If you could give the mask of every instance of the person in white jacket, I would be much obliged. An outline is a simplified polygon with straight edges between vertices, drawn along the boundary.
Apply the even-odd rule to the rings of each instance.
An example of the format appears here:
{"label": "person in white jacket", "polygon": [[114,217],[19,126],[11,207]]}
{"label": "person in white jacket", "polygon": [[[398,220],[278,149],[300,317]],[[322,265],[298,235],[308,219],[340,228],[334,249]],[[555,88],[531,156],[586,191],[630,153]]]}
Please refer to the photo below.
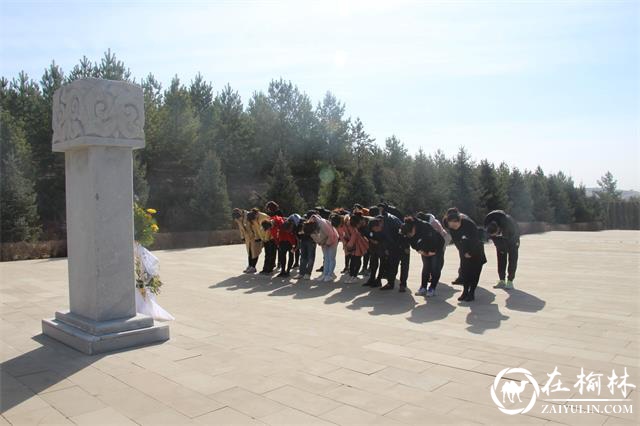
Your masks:
{"label": "person in white jacket", "polygon": [[304,232],[312,238],[323,251],[323,274],[318,279],[319,281],[330,282],[337,278],[334,272],[336,264],[336,260],[337,248],[339,239],[337,231],[333,227],[330,222],[322,218],[315,213],[303,226]]}

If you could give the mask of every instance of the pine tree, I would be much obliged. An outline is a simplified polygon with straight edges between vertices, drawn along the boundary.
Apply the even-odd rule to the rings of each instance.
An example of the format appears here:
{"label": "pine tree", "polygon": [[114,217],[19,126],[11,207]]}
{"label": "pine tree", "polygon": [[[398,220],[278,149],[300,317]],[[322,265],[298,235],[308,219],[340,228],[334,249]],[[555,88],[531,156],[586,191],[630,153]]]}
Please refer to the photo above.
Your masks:
{"label": "pine tree", "polygon": [[342,204],[346,206],[353,206],[356,202],[364,206],[369,206],[376,202],[376,194],[374,185],[370,174],[368,174],[364,168],[358,168],[353,176],[348,180],[347,191],[344,202]]}
{"label": "pine tree", "polygon": [[597,182],[600,190],[596,192],[597,196],[605,203],[613,201],[620,201],[621,191],[617,191],[617,182],[610,171],[607,171]]}
{"label": "pine tree", "polygon": [[383,171],[382,175],[384,184],[385,191],[380,194],[385,201],[395,205],[402,211],[407,207],[404,204],[407,199],[407,192],[410,186],[411,176],[410,176],[412,161],[404,144],[394,135],[385,140]]}
{"label": "pine tree", "polygon": [[47,200],[42,200],[53,209],[62,211],[62,217],[64,218],[65,199],[64,194],[64,155],[52,152],[51,146],[52,134],[52,114],[53,94],[64,84],[64,74],[61,68],[53,61],[45,71],[40,82],[42,93],[42,102],[41,133],[37,144],[32,146],[38,179],[36,183],[38,189],[39,199],[47,191],[49,196]]}
{"label": "pine tree", "polygon": [[315,112],[318,122],[319,141],[323,142],[324,151],[322,155],[321,159],[332,163],[339,169],[344,169],[348,168],[350,162],[351,146],[351,140],[349,132],[349,121],[344,119],[345,107],[331,92],[327,92],[322,102],[317,105]]}
{"label": "pine tree", "polygon": [[149,185],[146,179],[146,168],[142,161],[142,158],[139,150],[133,151],[133,186],[134,196],[138,203],[143,206],[146,206],[149,198]]}
{"label": "pine tree", "polygon": [[549,197],[554,213],[554,221],[557,223],[565,224],[573,222],[574,218],[574,210],[573,210],[567,189],[567,178],[561,171],[558,174],[549,176],[547,181]]}
{"label": "pine tree", "polygon": [[[372,181],[374,186],[374,194],[377,196],[374,198],[379,199],[383,198],[385,193],[387,193],[387,181],[385,176],[385,172],[384,161],[381,150],[378,149],[373,151],[372,159],[371,174]],[[357,169],[367,170],[367,167],[360,167]]]}
{"label": "pine tree", "polygon": [[1,226],[0,231],[0,241],[6,242],[19,241],[31,241],[37,239],[41,231],[37,209],[37,203],[33,180],[31,176],[31,165],[30,150],[24,132],[8,112],[3,110],[0,114],[0,149],[1,155],[0,162],[2,179],[0,181]]}
{"label": "pine tree", "polygon": [[574,222],[590,222],[598,219],[597,213],[589,199],[595,199],[595,197],[587,197],[585,185],[575,186],[573,182],[570,179],[567,185],[567,191],[571,207],[574,212]]}
{"label": "pine tree", "polygon": [[130,81],[131,77],[131,71],[125,66],[123,61],[119,61],[114,52],[113,54],[109,48],[101,60],[100,64],[96,64],[95,67],[97,73],[97,77],[110,80],[117,80]]}
{"label": "pine tree", "polygon": [[479,208],[479,218],[483,217],[488,213],[494,210],[502,210],[506,209],[508,204],[506,193],[499,183],[498,175],[494,166],[485,159],[480,164],[478,168],[479,200],[478,210]]}
{"label": "pine tree", "polygon": [[532,201],[532,211],[535,221],[553,222],[554,218],[554,211],[549,198],[548,191],[547,179],[542,169],[538,166],[535,172],[527,175]]}
{"label": "pine tree", "polygon": [[375,148],[375,138],[372,138],[369,134],[365,132],[363,123],[358,116],[354,122],[349,123],[349,132],[350,146],[352,147],[352,151],[356,161],[356,168],[360,168],[366,166]]}
{"label": "pine tree", "polygon": [[345,181],[342,173],[334,168],[327,166],[322,169],[320,173],[320,188],[318,196],[317,204],[328,208],[349,207],[351,206],[343,206],[342,203],[345,199],[346,195]]}
{"label": "pine tree", "polygon": [[426,156],[421,149],[416,156],[412,166],[410,181],[406,199],[404,204],[406,213],[415,213],[419,211],[429,212],[439,217],[444,209],[445,194],[443,193],[442,188],[436,178],[436,170],[435,166],[430,158]]}
{"label": "pine tree", "polygon": [[533,202],[529,188],[521,172],[517,168],[513,168],[509,181],[508,193],[509,201],[511,206],[510,213],[516,220],[525,222],[533,220],[532,208]]}
{"label": "pine tree", "polygon": [[498,167],[496,171],[497,175],[499,191],[501,191],[504,195],[504,203],[505,201],[504,210],[508,212],[512,209],[510,200],[508,194],[509,184],[511,173],[509,166],[506,163],[502,162]]}
{"label": "pine tree", "polygon": [[230,225],[231,209],[227,188],[226,179],[222,171],[220,161],[214,151],[208,151],[202,163],[194,182],[194,186],[193,197],[189,204],[198,223],[197,228],[203,230],[227,229]]}
{"label": "pine tree", "polygon": [[176,76],[172,81],[170,86],[163,96],[164,102],[157,114],[157,132],[150,146],[150,151],[146,161],[147,177],[150,187],[149,204],[158,210],[157,218],[161,228],[171,231],[191,231],[196,224],[186,207],[195,195],[194,181],[206,152],[198,143],[198,130],[200,124],[192,108],[189,93]]}
{"label": "pine tree", "polygon": [[267,192],[267,199],[276,201],[285,215],[289,215],[293,213],[302,213],[305,207],[304,202],[301,196],[298,188],[291,173],[289,165],[283,153],[281,151],[277,158],[269,178],[269,184]]}
{"label": "pine tree", "polygon": [[240,181],[245,182],[255,176],[254,158],[259,157],[257,148],[252,145],[253,138],[252,129],[248,115],[244,111],[241,96],[227,84],[215,97],[212,107],[212,127],[213,135],[212,140],[219,157],[225,159],[223,169],[230,182]]}
{"label": "pine tree", "polygon": [[476,176],[474,172],[474,165],[469,155],[463,146],[461,147],[454,161],[452,170],[453,178],[451,190],[451,201],[452,205],[458,208],[462,212],[475,219],[478,219],[477,210],[477,187]]}

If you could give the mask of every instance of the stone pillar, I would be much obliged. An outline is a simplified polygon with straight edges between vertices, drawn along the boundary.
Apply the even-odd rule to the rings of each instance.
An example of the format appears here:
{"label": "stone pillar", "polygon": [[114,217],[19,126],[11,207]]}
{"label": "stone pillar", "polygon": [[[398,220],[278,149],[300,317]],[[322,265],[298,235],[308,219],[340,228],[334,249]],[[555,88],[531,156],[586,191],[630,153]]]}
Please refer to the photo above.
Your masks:
{"label": "stone pillar", "polygon": [[52,150],[65,153],[67,237],[70,311],[56,312],[55,318],[42,320],[43,333],[87,354],[103,352],[169,339],[169,325],[155,324],[152,318],[136,313],[133,240],[133,197],[132,150],[144,147],[144,106],[142,88],[126,82],[88,78],[71,82],[55,91],[53,105],[53,133]]}

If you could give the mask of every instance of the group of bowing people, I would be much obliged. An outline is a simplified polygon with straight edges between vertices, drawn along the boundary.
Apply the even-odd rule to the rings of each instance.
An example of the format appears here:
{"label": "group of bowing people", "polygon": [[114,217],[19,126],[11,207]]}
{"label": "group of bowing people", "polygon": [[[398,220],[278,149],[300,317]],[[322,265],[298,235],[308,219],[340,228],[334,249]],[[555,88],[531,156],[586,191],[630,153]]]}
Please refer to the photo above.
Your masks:
{"label": "group of bowing people", "polygon": [[458,250],[460,261],[458,276],[452,283],[462,285],[464,289],[458,301],[473,302],[483,266],[487,262],[484,249],[485,236],[493,241],[496,247],[499,280],[495,288],[512,289],[517,266],[520,235],[517,222],[502,210],[492,211],[486,216],[483,227],[478,227],[471,218],[454,207],[448,209],[441,222],[433,214],[421,212],[405,216],[395,207],[383,202],[368,208],[355,204],[350,211],[343,208],[330,210],[318,206],[302,215],[296,213],[285,216],[276,201],[268,201],[263,212],[257,208],[246,210],[235,208],[232,213],[246,247],[249,266],[242,272],[250,274],[256,273],[259,256],[264,249],[264,261],[261,274],[271,275],[278,269],[278,277],[289,277],[293,268],[297,268],[296,280],[309,280],[313,271],[317,245],[323,250],[323,265],[316,271],[321,273],[317,281],[330,282],[338,278],[335,272],[338,244],[342,243],[345,259],[345,267],[342,273],[349,275],[345,283],[359,282],[359,276],[369,277],[362,285],[383,290],[394,290],[399,271],[399,292],[406,292],[411,248],[419,253],[422,263],[421,284],[415,295],[434,298],[444,264],[446,247],[452,242]]}

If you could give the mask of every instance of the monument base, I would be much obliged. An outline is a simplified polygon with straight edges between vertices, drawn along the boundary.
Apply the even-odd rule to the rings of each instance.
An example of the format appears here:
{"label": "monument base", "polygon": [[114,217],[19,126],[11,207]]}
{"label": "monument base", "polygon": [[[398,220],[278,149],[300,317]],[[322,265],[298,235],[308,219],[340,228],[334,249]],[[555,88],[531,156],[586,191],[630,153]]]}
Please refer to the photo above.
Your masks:
{"label": "monument base", "polygon": [[107,352],[125,348],[165,341],[169,339],[169,324],[156,324],[152,318],[138,313],[135,317],[101,322],[93,321],[69,312],[56,312],[55,318],[42,320],[42,329],[44,334],[88,355]]}

